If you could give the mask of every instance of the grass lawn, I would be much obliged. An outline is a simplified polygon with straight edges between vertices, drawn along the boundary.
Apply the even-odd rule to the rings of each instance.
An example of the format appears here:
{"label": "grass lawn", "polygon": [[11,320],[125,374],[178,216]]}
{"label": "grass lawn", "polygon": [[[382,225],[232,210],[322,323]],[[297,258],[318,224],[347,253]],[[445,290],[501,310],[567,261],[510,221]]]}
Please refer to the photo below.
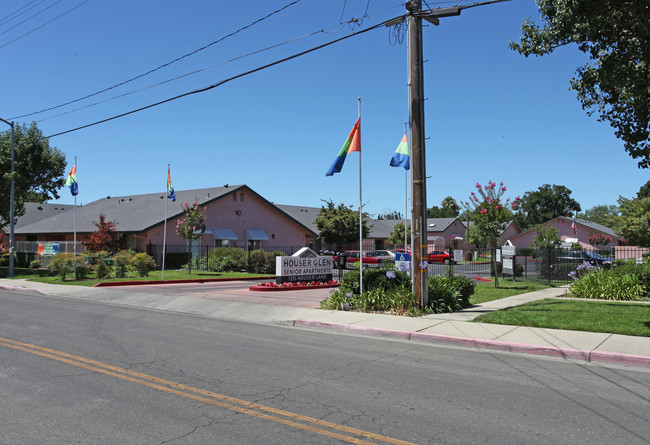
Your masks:
{"label": "grass lawn", "polygon": [[[141,281],[162,280],[162,275],[161,271],[151,271],[148,277],[139,277],[135,272],[128,273],[126,279],[114,278],[96,279],[92,274],[88,279],[75,281],[70,277],[63,282],[59,276],[46,276],[42,277],[32,274],[24,274],[16,273],[16,278],[28,279],[30,281],[34,281],[53,284],[80,285],[81,286],[93,286],[98,283],[103,282],[136,281]],[[204,279],[223,278],[235,278],[264,277],[270,275],[264,275],[241,272],[210,272],[194,271],[189,275],[187,271],[171,270],[166,270],[164,280]]]}
{"label": "grass lawn", "polygon": [[650,337],[650,305],[638,303],[627,303],[607,301],[579,300],[565,300],[546,299],[482,315],[473,320],[475,322],[534,327],[620,334]]}
{"label": "grass lawn", "polygon": [[471,304],[477,304],[525,293],[531,292],[548,288],[549,286],[545,284],[528,281],[521,281],[513,282],[500,279],[498,289],[494,287],[494,282],[480,282],[476,283],[475,293],[471,296],[470,301]]}

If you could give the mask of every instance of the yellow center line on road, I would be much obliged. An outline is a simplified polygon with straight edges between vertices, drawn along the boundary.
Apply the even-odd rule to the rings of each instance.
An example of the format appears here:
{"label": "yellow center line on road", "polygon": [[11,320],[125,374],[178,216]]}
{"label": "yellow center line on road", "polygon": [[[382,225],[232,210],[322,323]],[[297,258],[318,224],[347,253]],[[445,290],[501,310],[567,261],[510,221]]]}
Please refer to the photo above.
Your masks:
{"label": "yellow center line on road", "polygon": [[[0,337],[0,345],[48,358],[134,383],[140,384],[157,390],[177,395],[224,408],[240,413],[280,423],[295,428],[357,444],[367,444],[376,442],[368,442],[359,438],[361,437],[382,443],[387,443],[399,445],[413,445],[412,443],[337,424],[298,414],[239,399],[141,373],[114,366],[94,360],[52,349]],[[350,434],[358,437],[339,434],[338,432]],[[335,431],[329,431],[321,428],[328,428]]]}

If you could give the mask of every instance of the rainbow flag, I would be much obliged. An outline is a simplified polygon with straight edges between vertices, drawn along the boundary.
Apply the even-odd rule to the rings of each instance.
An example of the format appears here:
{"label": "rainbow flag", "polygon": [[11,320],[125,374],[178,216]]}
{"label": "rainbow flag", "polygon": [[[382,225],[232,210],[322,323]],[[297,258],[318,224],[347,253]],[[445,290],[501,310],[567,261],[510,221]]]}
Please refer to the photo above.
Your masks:
{"label": "rainbow flag", "polygon": [[75,197],[78,193],[78,186],[76,169],[76,165],[74,165],[71,169],[65,183],[66,186],[70,187],[71,193]]}
{"label": "rainbow flag", "polygon": [[335,173],[341,172],[347,154],[357,151],[357,152],[361,152],[360,137],[360,118],[358,118],[346,141],[337,156],[337,157],[327,172],[325,176],[331,176]]}
{"label": "rainbow flag", "polygon": [[406,171],[410,169],[410,152],[406,133],[405,133],[393,156],[390,161],[390,166],[397,167],[404,167]]}
{"label": "rainbow flag", "polygon": [[175,196],[175,192],[173,186],[170,175],[170,168],[168,167],[167,187],[168,199],[171,199],[172,203],[176,200]]}

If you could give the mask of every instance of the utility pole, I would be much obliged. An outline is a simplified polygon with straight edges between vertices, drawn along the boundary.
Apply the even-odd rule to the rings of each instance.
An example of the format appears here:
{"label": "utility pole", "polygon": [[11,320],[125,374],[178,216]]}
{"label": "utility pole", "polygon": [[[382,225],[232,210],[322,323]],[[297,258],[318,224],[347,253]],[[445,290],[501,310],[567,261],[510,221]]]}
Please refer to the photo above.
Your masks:
{"label": "utility pole", "polygon": [[411,0],[405,4],[408,11],[408,52],[409,74],[409,109],[410,133],[412,156],[411,162],[412,168],[412,247],[413,291],[419,307],[425,307],[428,303],[428,268],[422,267],[427,258],[426,189],[426,168],[424,124],[423,69],[422,38],[422,0]]}
{"label": "utility pole", "polygon": [[[439,26],[439,18],[444,17],[459,16],[462,10],[474,7],[503,2],[508,0],[491,0],[466,6],[456,6],[434,9],[422,10],[422,0],[410,0],[406,2],[408,30],[409,102],[412,177],[412,256],[413,292],[418,303],[422,308],[428,304],[428,267],[424,267],[428,257],[427,253],[428,243],[427,235],[426,162],[424,107],[422,25],[422,19],[434,25]],[[387,27],[399,22],[400,18],[396,17],[395,21],[388,22]]]}
{"label": "utility pole", "polygon": [[9,122],[1,118],[0,120],[11,127],[11,163],[10,196],[10,249],[9,264],[8,277],[14,277],[14,273],[15,261],[14,257],[15,253],[14,232],[15,206],[15,189],[14,168],[15,146],[14,148],[15,140],[15,121]]}

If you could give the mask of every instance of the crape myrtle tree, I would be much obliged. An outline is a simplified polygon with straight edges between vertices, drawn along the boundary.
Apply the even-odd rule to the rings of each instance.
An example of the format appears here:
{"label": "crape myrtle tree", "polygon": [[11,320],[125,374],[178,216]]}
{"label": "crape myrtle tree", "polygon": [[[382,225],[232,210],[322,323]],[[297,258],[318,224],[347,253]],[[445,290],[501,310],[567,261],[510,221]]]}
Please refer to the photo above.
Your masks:
{"label": "crape myrtle tree", "polygon": [[502,199],[506,189],[502,182],[498,185],[490,180],[487,185],[483,186],[477,182],[475,186],[477,192],[471,192],[469,201],[462,202],[471,221],[472,228],[477,234],[487,240],[488,245],[491,247],[491,267],[493,271],[495,279],[495,288],[499,287],[496,263],[496,250],[499,245],[500,236],[513,217],[512,211],[518,208],[520,199],[518,195],[511,203],[510,198]]}
{"label": "crape myrtle tree", "polygon": [[186,200],[181,207],[186,214],[177,220],[176,232],[180,237],[186,240],[187,244],[188,257],[187,268],[188,274],[191,274],[192,255],[191,250],[192,242],[200,239],[206,229],[205,216],[205,212],[203,208],[201,208],[198,202],[198,198],[195,197],[195,201],[190,205]]}
{"label": "crape myrtle tree", "polygon": [[[359,239],[359,212],[352,209],[351,206],[347,206],[342,203],[337,206],[330,200],[322,200],[325,204],[321,208],[315,220],[317,227],[326,243],[331,244],[335,244],[338,251],[342,250],[343,243],[353,243]],[[366,223],[367,219],[367,214],[363,213],[362,228],[364,238],[367,237],[369,231]]]}
{"label": "crape myrtle tree", "polygon": [[[58,190],[64,185],[64,178],[66,163],[64,154],[58,149],[49,145],[48,140],[43,138],[42,133],[37,127],[35,122],[29,126],[23,125],[14,125],[14,202],[15,206],[14,211],[16,219],[25,213],[24,202],[36,202],[43,203],[50,199],[59,198]],[[0,187],[2,199],[0,199],[0,229],[10,223],[10,201],[9,196],[11,177],[11,130],[0,132]]]}
{"label": "crape myrtle tree", "polygon": [[521,27],[523,35],[520,41],[511,43],[511,48],[526,56],[532,55],[541,56],[552,53],[556,48],[576,43],[579,50],[590,56],[590,62],[578,68],[576,75],[571,81],[571,89],[576,91],[578,100],[589,115],[596,114],[600,121],[608,122],[613,128],[616,136],[624,142],[625,149],[633,159],[638,159],[638,168],[650,168],[650,14],[647,0],[536,0],[543,24],[539,26],[528,18]]}

